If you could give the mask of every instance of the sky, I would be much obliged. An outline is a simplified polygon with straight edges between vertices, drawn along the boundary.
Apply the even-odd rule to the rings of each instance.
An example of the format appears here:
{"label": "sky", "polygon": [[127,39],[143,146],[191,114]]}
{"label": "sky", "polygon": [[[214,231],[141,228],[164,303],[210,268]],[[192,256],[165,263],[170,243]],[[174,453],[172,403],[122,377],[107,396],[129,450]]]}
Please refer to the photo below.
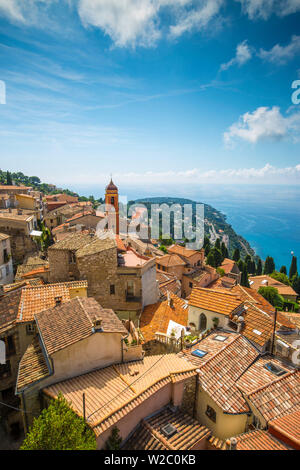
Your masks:
{"label": "sky", "polygon": [[38,176],[45,182],[71,187],[104,184],[111,174],[118,185],[135,185],[141,188],[194,186],[199,183],[220,184],[300,184],[300,27],[300,0],[0,0],[0,110],[1,168]]}

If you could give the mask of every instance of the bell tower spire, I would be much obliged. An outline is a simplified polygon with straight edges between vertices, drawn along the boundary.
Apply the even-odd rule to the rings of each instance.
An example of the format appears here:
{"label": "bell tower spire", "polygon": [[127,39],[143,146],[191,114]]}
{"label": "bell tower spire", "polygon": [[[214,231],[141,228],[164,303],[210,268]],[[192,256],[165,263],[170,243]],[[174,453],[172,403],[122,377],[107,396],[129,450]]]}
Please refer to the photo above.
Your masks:
{"label": "bell tower spire", "polygon": [[119,207],[118,194],[118,190],[117,186],[113,183],[112,178],[112,174],[110,183],[106,186],[105,200],[105,204],[114,207],[114,210],[108,210],[107,213],[108,217],[112,217],[112,225],[114,229],[115,234],[119,236]]}

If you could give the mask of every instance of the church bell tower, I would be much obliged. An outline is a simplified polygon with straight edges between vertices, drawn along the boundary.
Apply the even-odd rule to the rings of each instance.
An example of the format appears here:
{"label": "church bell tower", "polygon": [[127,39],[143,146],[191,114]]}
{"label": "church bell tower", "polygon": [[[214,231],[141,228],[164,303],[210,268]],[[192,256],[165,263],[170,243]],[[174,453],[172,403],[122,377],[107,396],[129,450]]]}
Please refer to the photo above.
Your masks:
{"label": "church bell tower", "polygon": [[110,183],[108,184],[106,188],[105,199],[105,205],[109,205],[114,207],[114,211],[110,210],[107,210],[106,213],[109,219],[111,218],[110,225],[113,229],[115,234],[119,236],[119,208],[118,193],[118,189],[111,179]]}

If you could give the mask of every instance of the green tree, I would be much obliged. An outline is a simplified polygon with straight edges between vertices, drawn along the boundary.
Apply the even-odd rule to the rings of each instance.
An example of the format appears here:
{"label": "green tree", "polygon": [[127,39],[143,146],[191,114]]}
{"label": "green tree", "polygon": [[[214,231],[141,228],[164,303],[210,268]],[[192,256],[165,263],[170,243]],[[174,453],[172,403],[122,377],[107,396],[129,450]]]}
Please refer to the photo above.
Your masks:
{"label": "green tree", "polygon": [[214,257],[214,263],[215,263],[214,267],[217,267],[221,265],[223,260],[222,254],[220,250],[214,247],[214,248],[211,249],[210,253],[212,253]]}
{"label": "green tree", "polygon": [[205,251],[205,256],[208,256],[209,252],[210,252],[211,246],[209,238],[206,235],[204,238],[204,242],[203,246]]}
{"label": "green tree", "polygon": [[233,257],[232,259],[237,262],[239,261],[240,257],[240,250],[237,248],[234,250]]}
{"label": "green tree", "polygon": [[240,258],[237,263],[238,267],[240,272],[242,273],[244,267],[244,263]]}
{"label": "green tree", "polygon": [[263,286],[259,288],[258,293],[262,295],[265,299],[275,307],[277,307],[282,310],[284,304],[284,300],[282,296],[280,295],[279,294],[277,289],[271,286]]}
{"label": "green tree", "polygon": [[300,294],[300,277],[297,272],[292,278],[290,282],[291,286],[299,296]]}
{"label": "green tree", "polygon": [[215,258],[213,253],[212,250],[208,253],[208,254],[206,262],[207,264],[213,267],[216,267],[215,262]]}
{"label": "green tree", "polygon": [[12,181],[11,174],[10,175],[9,171],[7,171],[6,176],[6,185],[12,185]]}
{"label": "green tree", "polygon": [[228,250],[224,242],[222,242],[221,247],[221,251],[223,259],[224,261],[224,259],[229,257]]}
{"label": "green tree", "polygon": [[286,266],[283,265],[280,269],[280,273],[282,273],[286,275],[287,275],[287,270]]}
{"label": "green tree", "polygon": [[160,245],[159,248],[160,250],[167,254],[168,253],[167,249],[164,245]]}
{"label": "green tree", "polygon": [[244,262],[243,266],[241,278],[241,285],[245,287],[250,287],[248,277],[248,273],[246,264]]}
{"label": "green tree", "polygon": [[293,277],[297,272],[297,257],[293,256],[292,259],[289,272],[289,279],[291,280]]}
{"label": "green tree", "polygon": [[105,447],[106,447],[106,450],[119,450],[122,442],[122,439],[119,434],[119,429],[116,427],[115,426],[112,430],[110,437],[107,439]]}
{"label": "green tree", "polygon": [[289,279],[286,274],[276,271],[272,271],[274,272],[270,274],[270,278],[271,277],[274,279],[287,285],[290,285],[289,280]]}
{"label": "green tree", "polygon": [[259,258],[257,263],[256,270],[256,275],[258,275],[258,276],[262,274],[262,262],[260,258]]}
{"label": "green tree", "polygon": [[274,270],[275,272],[275,264],[273,258],[269,256],[268,255],[265,261],[264,268],[264,274],[269,275],[267,274],[271,274]]}
{"label": "green tree", "polygon": [[219,250],[221,249],[221,247],[220,238],[217,238],[215,244],[215,248]]}
{"label": "green tree", "polygon": [[22,450],[96,450],[96,441],[94,432],[87,426],[83,418],[79,417],[70,407],[65,398],[60,394],[56,400],[52,400],[48,408],[43,410],[39,417],[34,419],[33,423],[20,448]]}

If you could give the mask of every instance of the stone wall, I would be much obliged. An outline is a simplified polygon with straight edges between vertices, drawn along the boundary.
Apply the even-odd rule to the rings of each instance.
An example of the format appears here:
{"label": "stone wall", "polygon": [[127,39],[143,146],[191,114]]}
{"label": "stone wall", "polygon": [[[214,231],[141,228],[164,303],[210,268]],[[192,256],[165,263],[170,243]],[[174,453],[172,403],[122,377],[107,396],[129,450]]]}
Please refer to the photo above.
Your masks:
{"label": "stone wall", "polygon": [[198,376],[194,376],[185,381],[185,384],[183,398],[181,406],[181,410],[185,413],[186,413],[193,417],[194,413],[195,402],[196,394],[196,383]]}

